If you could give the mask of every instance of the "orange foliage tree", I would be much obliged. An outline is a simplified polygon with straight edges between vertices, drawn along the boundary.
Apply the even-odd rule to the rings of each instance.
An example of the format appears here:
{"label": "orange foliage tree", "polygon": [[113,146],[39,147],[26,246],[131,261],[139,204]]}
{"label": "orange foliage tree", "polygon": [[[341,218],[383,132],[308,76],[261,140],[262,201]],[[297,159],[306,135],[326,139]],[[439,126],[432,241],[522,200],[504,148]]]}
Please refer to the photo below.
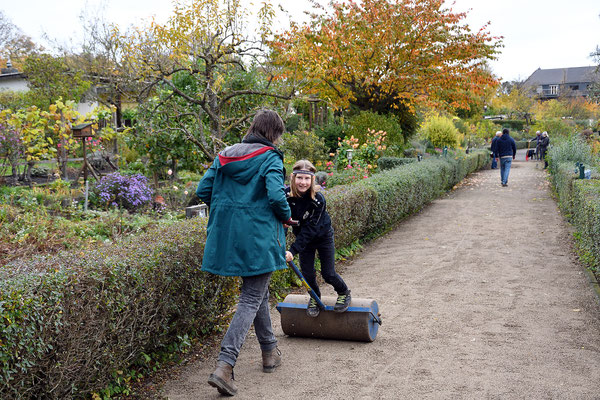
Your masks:
{"label": "orange foliage tree", "polygon": [[[276,87],[265,60],[267,50],[262,44],[264,38],[270,34],[270,27],[274,13],[269,3],[265,1],[257,12],[256,31],[248,34],[250,11],[243,6],[240,0],[195,0],[187,2],[175,0],[173,14],[166,23],[162,24],[154,20],[147,26],[138,27],[127,33],[115,32],[117,46],[123,57],[123,66],[137,81],[145,84],[144,93],[163,93],[162,98],[155,97],[159,104],[153,109],[156,115],[172,99],[177,99],[177,107],[171,105],[164,117],[173,123],[168,130],[195,144],[208,160],[212,160],[225,143],[229,135],[244,126],[254,114],[257,108],[254,104],[234,110],[232,106],[241,98],[264,97],[274,99],[289,100],[295,89]],[[229,84],[233,76],[249,73],[255,70],[263,74],[261,82],[243,83],[233,87]]]}
{"label": "orange foliage tree", "polygon": [[321,12],[311,14],[311,20],[305,25],[293,24],[288,31],[277,36],[272,43],[275,59],[284,69],[284,78],[305,78],[306,90],[329,100],[336,107],[356,106],[360,109],[401,114],[421,104],[447,108],[468,108],[474,95],[484,95],[485,88],[498,83],[486,67],[487,61],[494,59],[501,46],[501,38],[491,36],[486,25],[475,32],[461,21],[467,16],[443,7],[443,0],[365,0],[360,1],[332,2],[330,10],[322,8]]}

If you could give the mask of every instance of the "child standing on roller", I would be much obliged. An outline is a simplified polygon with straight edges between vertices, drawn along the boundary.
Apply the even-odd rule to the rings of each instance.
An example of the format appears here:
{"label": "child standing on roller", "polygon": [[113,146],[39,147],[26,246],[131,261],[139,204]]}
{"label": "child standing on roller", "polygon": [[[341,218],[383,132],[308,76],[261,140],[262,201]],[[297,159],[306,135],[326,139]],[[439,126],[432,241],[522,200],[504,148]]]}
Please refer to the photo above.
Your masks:
{"label": "child standing on roller", "polygon": [[[307,282],[320,298],[321,294],[317,284],[315,266],[315,255],[318,251],[321,264],[321,274],[325,282],[333,286],[338,295],[333,311],[342,312],[347,310],[351,301],[350,291],[344,281],[335,271],[335,258],[334,235],[330,217],[326,210],[326,204],[324,196],[315,190],[315,177],[316,169],[312,163],[306,160],[299,160],[294,164],[292,173],[290,177],[290,187],[286,189],[287,198],[292,214],[292,219],[298,221],[298,226],[291,226],[296,239],[286,254],[286,261],[292,261],[295,255],[299,255],[302,274]],[[312,317],[318,317],[320,310],[315,300],[311,298],[308,305],[307,314]]]}

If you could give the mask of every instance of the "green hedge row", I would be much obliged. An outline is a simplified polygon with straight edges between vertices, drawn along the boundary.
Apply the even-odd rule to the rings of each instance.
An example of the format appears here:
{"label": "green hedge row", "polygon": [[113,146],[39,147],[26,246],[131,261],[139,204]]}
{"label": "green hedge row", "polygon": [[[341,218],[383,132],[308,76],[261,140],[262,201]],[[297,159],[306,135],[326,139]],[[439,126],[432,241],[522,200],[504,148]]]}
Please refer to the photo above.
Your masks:
{"label": "green hedge row", "polygon": [[412,163],[417,161],[416,157],[407,158],[393,157],[382,157],[377,161],[378,167],[381,171],[395,168],[402,165]]}
{"label": "green hedge row", "polygon": [[573,181],[578,178],[579,174],[575,172],[575,163],[563,162],[558,163],[550,161],[551,182],[557,194],[559,206],[562,210],[564,214],[568,216],[572,214],[573,210]]}
{"label": "green hedge row", "polygon": [[596,179],[584,180],[578,179],[573,181],[572,202],[572,222],[575,226],[577,230],[577,242],[583,259],[593,272],[598,275],[600,263],[600,180]]}
{"label": "green hedge row", "polygon": [[350,185],[339,186],[326,190],[325,194],[335,233],[336,249],[348,246],[356,240],[375,235],[389,228],[407,216],[415,212],[463,179],[467,175],[489,164],[490,158],[487,151],[479,150],[466,155],[457,156],[450,153],[445,157],[427,158],[420,162],[411,163],[376,174],[369,178]]}
{"label": "green hedge row", "polygon": [[[126,369],[142,357],[175,342],[182,337],[209,333],[225,320],[236,299],[237,284],[234,278],[221,278],[200,271],[206,228],[204,219],[192,219],[163,226],[121,242],[94,250],[71,252],[14,263],[0,270],[0,361],[2,368],[0,379],[0,399],[59,399],[88,396],[103,389],[111,382],[116,371]],[[490,160],[487,151],[477,151],[470,154],[431,158],[398,167],[350,185],[337,186],[325,192],[336,235],[336,248],[349,246],[358,239],[372,236],[384,231],[437,197],[472,172],[488,164]],[[284,270],[274,274],[274,283],[290,279],[290,271]]]}
{"label": "green hedge row", "polygon": [[218,277],[199,271],[205,238],[205,219],[194,219],[162,227],[120,243],[88,251],[74,252],[12,264],[0,270],[0,399],[60,399],[83,397],[106,387],[116,371],[128,368],[142,357],[175,342],[186,335],[210,333],[235,304],[236,279]]}
{"label": "green hedge row", "polygon": [[576,169],[574,162],[554,162],[550,159],[551,182],[557,195],[560,208],[576,229],[576,237],[581,256],[591,269],[598,275],[600,263],[600,177],[597,171],[592,170],[591,179],[579,179],[579,173]]}

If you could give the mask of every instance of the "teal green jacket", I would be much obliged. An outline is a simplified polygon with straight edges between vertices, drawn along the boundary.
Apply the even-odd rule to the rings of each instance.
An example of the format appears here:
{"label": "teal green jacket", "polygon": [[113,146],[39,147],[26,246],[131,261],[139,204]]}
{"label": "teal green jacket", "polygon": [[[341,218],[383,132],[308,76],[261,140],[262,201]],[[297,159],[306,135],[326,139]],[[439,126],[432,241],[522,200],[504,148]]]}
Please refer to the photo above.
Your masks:
{"label": "teal green jacket", "polygon": [[272,147],[257,143],[239,143],[227,148],[220,153],[199,183],[196,192],[199,198],[209,206],[209,218],[202,267],[203,271],[225,276],[253,276],[286,268],[285,256],[286,246],[283,222],[291,219],[291,212],[284,191],[283,159]]}

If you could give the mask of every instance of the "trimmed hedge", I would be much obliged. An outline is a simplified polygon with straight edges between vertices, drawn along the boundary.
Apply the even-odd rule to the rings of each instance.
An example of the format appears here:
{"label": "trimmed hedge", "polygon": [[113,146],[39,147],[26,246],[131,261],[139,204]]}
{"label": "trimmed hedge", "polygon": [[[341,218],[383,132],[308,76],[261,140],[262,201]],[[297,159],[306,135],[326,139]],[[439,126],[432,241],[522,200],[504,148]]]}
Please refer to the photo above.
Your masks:
{"label": "trimmed hedge", "polygon": [[335,245],[336,249],[345,247],[364,236],[366,227],[369,223],[370,214],[369,210],[373,209],[377,203],[377,194],[375,190],[367,189],[356,184],[342,185],[327,189],[324,193],[327,203],[327,210],[331,217],[333,226],[335,233]]}
{"label": "trimmed hedge", "polygon": [[600,180],[595,179],[591,180],[582,180],[578,179],[573,181],[572,202],[572,222],[578,230],[577,241],[579,247],[582,251],[582,258],[596,274],[599,272],[600,260]]}
{"label": "trimmed hedge", "polygon": [[579,173],[575,171],[575,163],[562,162],[560,163],[552,163],[550,168],[551,174],[551,182],[557,194],[559,206],[566,215],[571,215],[573,211],[573,182],[578,179]]}
{"label": "trimmed hedge", "polygon": [[[575,236],[580,255],[594,273],[599,276],[600,256],[600,175],[592,166],[591,179],[578,179],[579,173],[576,169],[575,162],[587,155],[579,151],[573,151],[573,148],[584,146],[584,143],[574,144],[566,141],[548,153],[551,176],[551,182],[558,198],[559,206],[575,228],[576,232]],[[566,161],[569,154],[578,160]]]}
{"label": "trimmed hedge", "polygon": [[[547,157],[552,185],[558,198],[558,204],[575,229],[575,237],[579,255],[596,277],[600,278],[600,246],[597,242],[600,238],[600,175],[598,171],[597,158],[592,152],[592,147],[578,136],[571,136],[551,147]],[[579,170],[575,164],[583,163],[587,169],[591,169],[591,179],[579,179]]]}
{"label": "trimmed hedge", "polygon": [[143,352],[147,354],[177,341],[178,336],[210,333],[227,315],[234,302],[237,285],[234,278],[222,278],[199,271],[206,234],[206,220],[193,219],[153,230],[120,243],[88,251],[74,252],[12,264],[0,271],[0,361],[2,368],[0,379],[0,399],[61,399],[85,396],[105,388],[116,371],[127,368],[140,359]]}
{"label": "trimmed hedge", "polygon": [[490,159],[488,152],[484,150],[478,150],[467,155],[453,156],[449,153],[447,157],[427,158],[420,162],[412,163],[379,173],[350,185],[339,186],[326,190],[325,194],[335,233],[336,249],[348,246],[356,240],[375,235],[390,228],[404,218],[418,210],[463,179],[468,174],[489,165]]}
{"label": "trimmed hedge", "polygon": [[[116,371],[128,368],[146,354],[169,345],[185,335],[209,334],[227,318],[236,298],[237,280],[200,272],[206,229],[206,220],[197,218],[160,227],[118,243],[83,252],[76,251],[14,263],[0,270],[0,360],[2,367],[0,378],[0,399],[58,399],[88,396],[107,387]],[[370,237],[388,229],[405,217],[418,210],[457,183],[469,173],[490,164],[487,151],[476,151],[466,155],[432,158],[391,169],[351,185],[339,186],[326,190],[326,197],[336,235],[336,248],[343,248],[362,238]],[[293,278],[287,269],[274,274],[275,283]]]}
{"label": "trimmed hedge", "polygon": [[410,158],[388,157],[381,157],[378,161],[378,168],[382,171],[392,169],[397,167],[403,165],[415,162],[418,160],[415,158]]}

